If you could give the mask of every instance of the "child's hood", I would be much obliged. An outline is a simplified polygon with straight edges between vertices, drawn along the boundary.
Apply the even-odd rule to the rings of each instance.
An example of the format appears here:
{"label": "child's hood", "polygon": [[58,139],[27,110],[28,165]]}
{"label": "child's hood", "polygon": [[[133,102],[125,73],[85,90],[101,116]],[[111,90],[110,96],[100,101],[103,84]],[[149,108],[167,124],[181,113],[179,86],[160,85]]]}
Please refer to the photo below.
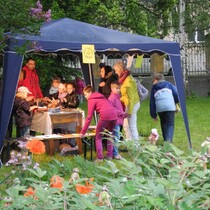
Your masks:
{"label": "child's hood", "polygon": [[96,99],[105,99],[105,96],[98,92],[93,92],[89,98],[89,100]]}

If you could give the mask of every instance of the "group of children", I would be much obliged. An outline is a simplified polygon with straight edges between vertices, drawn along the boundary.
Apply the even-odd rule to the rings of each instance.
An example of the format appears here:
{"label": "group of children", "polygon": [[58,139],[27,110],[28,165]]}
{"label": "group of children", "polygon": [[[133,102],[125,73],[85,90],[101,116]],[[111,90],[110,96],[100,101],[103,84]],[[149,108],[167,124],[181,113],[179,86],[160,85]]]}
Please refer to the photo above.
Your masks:
{"label": "group of children", "polygon": [[[60,78],[56,77],[54,78],[53,78],[51,86],[45,92],[45,97],[41,99],[34,101],[28,101],[31,99],[27,96],[31,94],[31,93],[27,87],[23,86],[19,87],[16,94],[13,109],[14,117],[15,115],[16,124],[21,136],[29,135],[31,123],[32,123],[32,116],[31,112],[35,110],[35,109],[39,109],[39,106],[50,108],[62,107],[65,108],[76,108],[78,107],[80,102],[79,99],[78,95],[76,91],[76,86],[75,82],[69,82],[65,84],[61,82]],[[84,89],[84,83],[83,85],[82,89],[83,87]]]}

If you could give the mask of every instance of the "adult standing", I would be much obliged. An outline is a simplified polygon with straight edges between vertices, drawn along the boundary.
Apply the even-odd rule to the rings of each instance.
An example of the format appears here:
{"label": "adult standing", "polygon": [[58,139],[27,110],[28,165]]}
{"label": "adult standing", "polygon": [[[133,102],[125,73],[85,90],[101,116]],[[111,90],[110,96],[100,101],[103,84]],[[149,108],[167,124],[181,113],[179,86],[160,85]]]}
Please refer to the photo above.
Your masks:
{"label": "adult standing", "polygon": [[125,107],[125,111],[128,115],[128,117],[124,119],[124,122],[123,127],[125,131],[126,139],[129,140],[133,139],[135,141],[135,145],[138,146],[139,144],[138,145],[139,136],[137,126],[137,111],[139,110],[140,106],[140,99],[137,92],[137,88],[135,79],[131,75],[129,70],[127,70],[123,62],[116,62],[114,66],[115,73],[118,75],[119,82],[121,85],[121,90],[120,88],[121,94],[121,101]]}
{"label": "adult standing", "polygon": [[44,97],[43,96],[41,89],[40,90],[39,78],[37,74],[37,72],[35,68],[36,64],[34,59],[30,58],[28,58],[26,62],[26,64],[22,69],[20,73],[20,79],[19,77],[18,87],[23,86],[28,88],[31,93],[31,94],[28,95],[31,96],[35,99],[39,99]]}
{"label": "adult standing", "polygon": [[174,131],[174,125],[176,108],[176,104],[179,103],[178,95],[177,90],[175,86],[169,82],[164,80],[164,75],[162,74],[155,74],[153,80],[153,85],[151,90],[150,103],[150,113],[151,117],[155,120],[157,120],[157,115],[159,116],[160,120],[162,133],[164,141],[167,141],[172,142]]}
{"label": "adult standing", "polygon": [[101,81],[99,85],[99,92],[102,93],[107,99],[110,96],[111,92],[111,83],[114,82],[118,81],[118,77],[114,72],[111,67],[112,66],[105,66],[105,67],[100,69]]}

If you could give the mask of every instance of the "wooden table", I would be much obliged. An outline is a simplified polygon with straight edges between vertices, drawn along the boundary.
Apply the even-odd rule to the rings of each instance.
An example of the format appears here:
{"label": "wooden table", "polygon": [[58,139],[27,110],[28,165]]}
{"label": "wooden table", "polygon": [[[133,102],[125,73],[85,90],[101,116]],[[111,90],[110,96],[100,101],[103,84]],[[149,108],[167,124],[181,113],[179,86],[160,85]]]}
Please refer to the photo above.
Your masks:
{"label": "wooden table", "polygon": [[91,161],[92,159],[93,144],[95,137],[95,132],[89,132],[91,133],[86,133],[83,138],[80,138],[80,135],[75,133],[73,134],[66,134],[60,135],[55,134],[49,135],[39,135],[34,137],[28,140],[36,139],[41,140],[45,142],[46,145],[47,143],[49,147],[49,151],[47,151],[51,156],[54,155],[56,149],[55,144],[61,140],[73,138],[76,138],[77,142],[78,150],[79,154],[81,154],[83,153],[83,149],[82,145],[84,142],[84,158],[86,158],[86,153],[87,145],[89,141],[88,139],[90,139],[91,153]]}
{"label": "wooden table", "polygon": [[85,116],[84,117],[84,112],[83,110],[75,109],[67,109],[57,113],[44,112],[40,112],[38,111],[34,113],[32,120],[31,130],[47,135],[51,135],[53,133],[53,129],[56,128],[70,128],[72,124],[72,123],[76,124],[76,130],[73,132],[79,133],[81,130]]}

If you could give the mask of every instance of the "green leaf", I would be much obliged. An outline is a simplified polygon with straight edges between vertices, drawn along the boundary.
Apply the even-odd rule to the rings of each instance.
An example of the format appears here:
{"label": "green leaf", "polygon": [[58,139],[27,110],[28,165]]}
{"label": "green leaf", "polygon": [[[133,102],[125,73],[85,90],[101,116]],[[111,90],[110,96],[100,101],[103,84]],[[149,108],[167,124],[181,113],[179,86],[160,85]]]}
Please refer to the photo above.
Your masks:
{"label": "green leaf", "polygon": [[40,178],[41,178],[48,172],[44,170],[40,170],[42,169],[38,167],[39,168],[33,169],[28,169],[31,173]]}
{"label": "green leaf", "polygon": [[119,170],[116,166],[114,162],[110,161],[106,161],[107,163],[110,167],[113,174],[115,174],[119,172]]}

